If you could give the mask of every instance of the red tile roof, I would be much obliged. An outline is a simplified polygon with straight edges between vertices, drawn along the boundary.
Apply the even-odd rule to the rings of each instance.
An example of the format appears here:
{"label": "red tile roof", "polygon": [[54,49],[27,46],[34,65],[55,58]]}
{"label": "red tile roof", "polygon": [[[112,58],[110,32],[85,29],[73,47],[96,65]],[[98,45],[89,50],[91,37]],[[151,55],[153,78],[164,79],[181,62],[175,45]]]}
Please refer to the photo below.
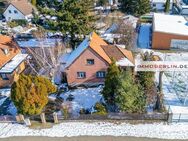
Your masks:
{"label": "red tile roof", "polygon": [[[16,44],[17,43],[13,42],[11,38],[7,36],[0,35],[0,68],[3,66],[8,62],[19,53],[20,53],[20,49],[19,48]],[[4,51],[4,49],[8,49],[9,53],[6,55]]]}

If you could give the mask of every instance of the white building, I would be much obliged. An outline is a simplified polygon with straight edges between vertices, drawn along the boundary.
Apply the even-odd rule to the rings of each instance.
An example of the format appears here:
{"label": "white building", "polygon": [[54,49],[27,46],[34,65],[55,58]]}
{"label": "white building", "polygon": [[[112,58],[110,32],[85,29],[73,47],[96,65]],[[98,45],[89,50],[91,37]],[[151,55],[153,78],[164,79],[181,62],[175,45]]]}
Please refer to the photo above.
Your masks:
{"label": "white building", "polygon": [[3,14],[4,18],[5,16],[6,21],[16,20],[23,19],[28,20],[28,21],[33,17],[32,14],[32,13],[35,8],[26,0],[13,0],[9,3],[8,7],[5,10]]}
{"label": "white building", "polygon": [[[152,9],[158,11],[164,11],[165,8],[166,0],[150,0]],[[173,0],[170,0],[170,10],[172,10],[173,4]]]}

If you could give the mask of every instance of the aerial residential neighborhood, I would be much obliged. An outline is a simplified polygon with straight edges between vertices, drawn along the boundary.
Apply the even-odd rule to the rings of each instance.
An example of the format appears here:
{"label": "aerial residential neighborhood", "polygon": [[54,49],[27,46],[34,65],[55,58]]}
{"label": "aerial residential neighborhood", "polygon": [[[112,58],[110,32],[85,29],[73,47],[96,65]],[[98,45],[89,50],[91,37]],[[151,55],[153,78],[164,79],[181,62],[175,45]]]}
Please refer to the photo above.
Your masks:
{"label": "aerial residential neighborhood", "polygon": [[19,141],[32,140],[48,140],[52,141],[65,140],[76,140],[80,141],[87,140],[112,140],[125,141],[138,140],[145,141],[188,140],[188,0],[2,0],[0,3],[0,46],[0,140],[5,141],[12,140]]}

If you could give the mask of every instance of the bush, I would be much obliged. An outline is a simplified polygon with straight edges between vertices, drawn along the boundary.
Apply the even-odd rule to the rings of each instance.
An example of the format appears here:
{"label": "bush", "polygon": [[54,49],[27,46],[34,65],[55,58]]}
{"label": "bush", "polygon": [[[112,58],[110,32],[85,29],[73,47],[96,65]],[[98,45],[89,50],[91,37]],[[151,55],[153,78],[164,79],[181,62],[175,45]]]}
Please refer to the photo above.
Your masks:
{"label": "bush", "polygon": [[86,109],[82,108],[79,113],[82,114],[91,114],[91,113],[89,109]]}
{"label": "bush", "polygon": [[26,26],[27,25],[27,21],[25,20],[13,20],[9,22],[8,21],[8,26],[12,27],[11,28],[19,26]]}
{"label": "bush", "polygon": [[66,101],[73,101],[74,100],[74,96],[70,94],[67,98]]}
{"label": "bush", "polygon": [[106,115],[107,113],[106,107],[102,104],[100,103],[96,103],[94,107],[95,111],[96,110],[95,114],[102,115]]}
{"label": "bush", "polygon": [[65,106],[62,110],[64,118],[64,119],[68,119],[69,113],[68,112],[68,108],[66,107]]}
{"label": "bush", "polygon": [[18,81],[13,84],[11,90],[11,99],[16,107],[18,111],[18,113],[25,115],[36,115],[40,114],[48,102],[48,94],[56,91],[56,87],[46,78],[38,76],[34,76],[28,75],[30,76],[22,75],[21,75]]}

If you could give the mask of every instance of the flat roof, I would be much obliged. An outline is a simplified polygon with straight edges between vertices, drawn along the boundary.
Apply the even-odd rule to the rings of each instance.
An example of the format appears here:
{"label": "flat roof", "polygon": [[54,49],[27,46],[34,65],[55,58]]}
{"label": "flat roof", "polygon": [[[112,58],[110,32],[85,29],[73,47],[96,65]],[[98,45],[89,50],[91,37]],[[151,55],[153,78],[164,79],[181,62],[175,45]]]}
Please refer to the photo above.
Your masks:
{"label": "flat roof", "polygon": [[1,68],[0,69],[0,73],[11,73],[25,60],[28,55],[29,54],[17,54],[16,56],[7,63]]}
{"label": "flat roof", "polygon": [[173,15],[169,15],[158,13],[154,13],[153,18],[153,31],[156,32],[160,32],[179,35],[185,36],[188,36],[188,22],[183,16]]}

